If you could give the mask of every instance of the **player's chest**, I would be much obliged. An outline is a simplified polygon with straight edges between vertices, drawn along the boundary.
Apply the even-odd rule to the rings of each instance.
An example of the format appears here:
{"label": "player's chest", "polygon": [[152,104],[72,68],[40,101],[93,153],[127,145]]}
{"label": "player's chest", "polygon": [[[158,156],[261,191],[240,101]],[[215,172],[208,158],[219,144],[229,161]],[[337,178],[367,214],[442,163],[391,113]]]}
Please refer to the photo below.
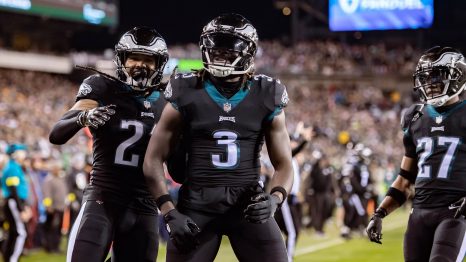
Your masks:
{"label": "player's chest", "polygon": [[197,92],[196,99],[186,107],[186,118],[188,121],[191,128],[195,130],[209,130],[230,129],[242,132],[250,131],[255,132],[261,130],[268,113],[262,102],[255,94],[247,94],[241,99],[237,100],[221,99],[216,99],[203,90],[198,90]]}

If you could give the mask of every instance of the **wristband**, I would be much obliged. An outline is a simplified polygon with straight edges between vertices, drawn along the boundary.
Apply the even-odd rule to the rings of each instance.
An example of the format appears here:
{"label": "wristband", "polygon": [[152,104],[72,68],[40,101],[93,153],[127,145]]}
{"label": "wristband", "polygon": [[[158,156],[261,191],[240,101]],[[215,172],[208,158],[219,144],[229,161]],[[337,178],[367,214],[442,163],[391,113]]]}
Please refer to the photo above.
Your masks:
{"label": "wristband", "polygon": [[286,190],[282,187],[281,186],[277,186],[273,188],[272,188],[270,192],[270,196],[271,195],[275,192],[280,192],[282,194],[283,198],[281,202],[279,203],[279,207],[281,207],[283,203],[286,199],[287,198],[287,194]]}
{"label": "wristband", "polygon": [[156,202],[157,207],[160,209],[161,209],[162,205],[167,202],[169,202],[169,201],[173,203],[173,201],[170,195],[168,194],[164,194],[166,195],[163,195],[159,197],[155,200]]}
{"label": "wristband", "polygon": [[402,177],[406,179],[412,184],[414,184],[416,179],[417,174],[409,171],[403,170],[405,169],[400,169],[399,174]]}
{"label": "wristband", "polygon": [[374,214],[374,216],[376,216],[382,218],[386,217],[388,213],[386,209],[382,207],[378,207]]}
{"label": "wristband", "polygon": [[406,200],[406,198],[405,194],[396,188],[392,187],[390,187],[387,192],[386,195],[391,197],[400,205],[398,206],[402,206]]}

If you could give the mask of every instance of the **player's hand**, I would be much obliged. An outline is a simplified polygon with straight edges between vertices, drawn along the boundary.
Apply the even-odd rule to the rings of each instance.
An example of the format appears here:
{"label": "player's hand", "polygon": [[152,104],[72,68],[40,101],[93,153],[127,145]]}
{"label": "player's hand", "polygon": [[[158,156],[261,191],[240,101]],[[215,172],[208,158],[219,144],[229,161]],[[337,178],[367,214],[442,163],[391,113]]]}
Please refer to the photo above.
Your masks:
{"label": "player's hand", "polygon": [[164,219],[167,225],[167,229],[170,235],[170,239],[175,246],[180,252],[184,253],[188,253],[196,248],[200,243],[196,236],[200,233],[200,229],[194,221],[189,217],[179,212],[175,209],[171,209],[168,213],[164,215]]}
{"label": "player's hand", "polygon": [[452,205],[452,206],[457,207],[457,210],[454,216],[455,219],[460,218],[462,215],[464,219],[466,216],[466,197],[463,197]]}
{"label": "player's hand", "polygon": [[281,202],[278,196],[273,194],[271,195],[267,193],[259,193],[261,194],[254,195],[251,199],[252,203],[248,205],[244,211],[244,217],[248,222],[255,223],[265,223],[269,218],[273,217],[278,207]]}
{"label": "player's hand", "polygon": [[380,244],[382,244],[381,240],[382,238],[382,220],[387,214],[388,213],[384,209],[378,208],[372,217],[366,229],[366,231],[370,241]]}
{"label": "player's hand", "polygon": [[109,120],[111,116],[115,114],[115,105],[110,105],[106,106],[98,107],[88,110],[85,110],[81,112],[78,116],[78,118],[77,123],[83,127],[89,126],[94,128],[96,129],[101,126],[102,126]]}

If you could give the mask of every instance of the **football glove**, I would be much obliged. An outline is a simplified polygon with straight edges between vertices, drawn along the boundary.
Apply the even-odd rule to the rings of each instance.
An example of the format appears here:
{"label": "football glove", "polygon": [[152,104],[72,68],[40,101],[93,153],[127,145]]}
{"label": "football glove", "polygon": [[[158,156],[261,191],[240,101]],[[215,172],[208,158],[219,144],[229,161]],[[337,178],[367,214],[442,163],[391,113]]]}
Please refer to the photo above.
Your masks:
{"label": "football glove", "polygon": [[383,208],[378,208],[374,214],[373,215],[366,229],[366,231],[370,241],[380,244],[382,244],[381,240],[382,238],[382,219],[387,215],[387,211]]}
{"label": "football glove", "polygon": [[460,216],[466,217],[466,197],[463,197],[452,205],[453,207],[457,207],[457,210],[454,216],[455,219],[462,217]]}
{"label": "football glove", "polygon": [[278,207],[281,202],[278,196],[272,194],[264,193],[260,193],[251,197],[251,201],[252,203],[248,205],[244,211],[244,217],[248,222],[261,224],[266,222],[269,218],[273,217]]}
{"label": "football glove", "polygon": [[196,248],[200,243],[196,236],[200,233],[200,229],[194,221],[189,217],[179,212],[175,209],[171,209],[168,213],[164,215],[164,219],[167,225],[167,230],[169,234],[170,239],[175,246],[180,252],[184,253],[188,253]]}
{"label": "football glove", "polygon": [[77,122],[81,127],[85,127],[89,126],[94,128],[96,129],[101,126],[102,126],[109,120],[111,116],[115,114],[115,105],[109,105],[107,106],[97,107],[89,110],[85,110],[79,113]]}

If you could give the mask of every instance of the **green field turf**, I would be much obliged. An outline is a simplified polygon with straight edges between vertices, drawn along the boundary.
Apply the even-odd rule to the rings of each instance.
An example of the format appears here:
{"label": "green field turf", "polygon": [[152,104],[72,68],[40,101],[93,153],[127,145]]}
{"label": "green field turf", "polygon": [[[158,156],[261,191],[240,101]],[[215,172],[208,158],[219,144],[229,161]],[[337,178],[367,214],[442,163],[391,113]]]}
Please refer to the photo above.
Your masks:
{"label": "green field turf", "polygon": [[[403,236],[408,215],[406,211],[398,211],[385,218],[384,223],[383,246],[369,242],[366,237],[359,234],[354,234],[352,240],[343,240],[338,235],[338,230],[333,222],[329,222],[326,227],[327,235],[324,237],[320,237],[314,234],[309,230],[303,231],[298,241],[295,259],[296,262],[306,262],[310,261],[314,262],[386,262],[403,261],[402,249],[403,243]],[[41,251],[25,256],[21,261],[28,262],[60,262],[65,261],[65,255],[49,255]],[[230,262],[237,261],[229,245],[227,237],[222,240],[221,248],[215,261],[222,262]],[[160,245],[159,255],[157,261],[161,262],[165,261],[165,245]]]}

